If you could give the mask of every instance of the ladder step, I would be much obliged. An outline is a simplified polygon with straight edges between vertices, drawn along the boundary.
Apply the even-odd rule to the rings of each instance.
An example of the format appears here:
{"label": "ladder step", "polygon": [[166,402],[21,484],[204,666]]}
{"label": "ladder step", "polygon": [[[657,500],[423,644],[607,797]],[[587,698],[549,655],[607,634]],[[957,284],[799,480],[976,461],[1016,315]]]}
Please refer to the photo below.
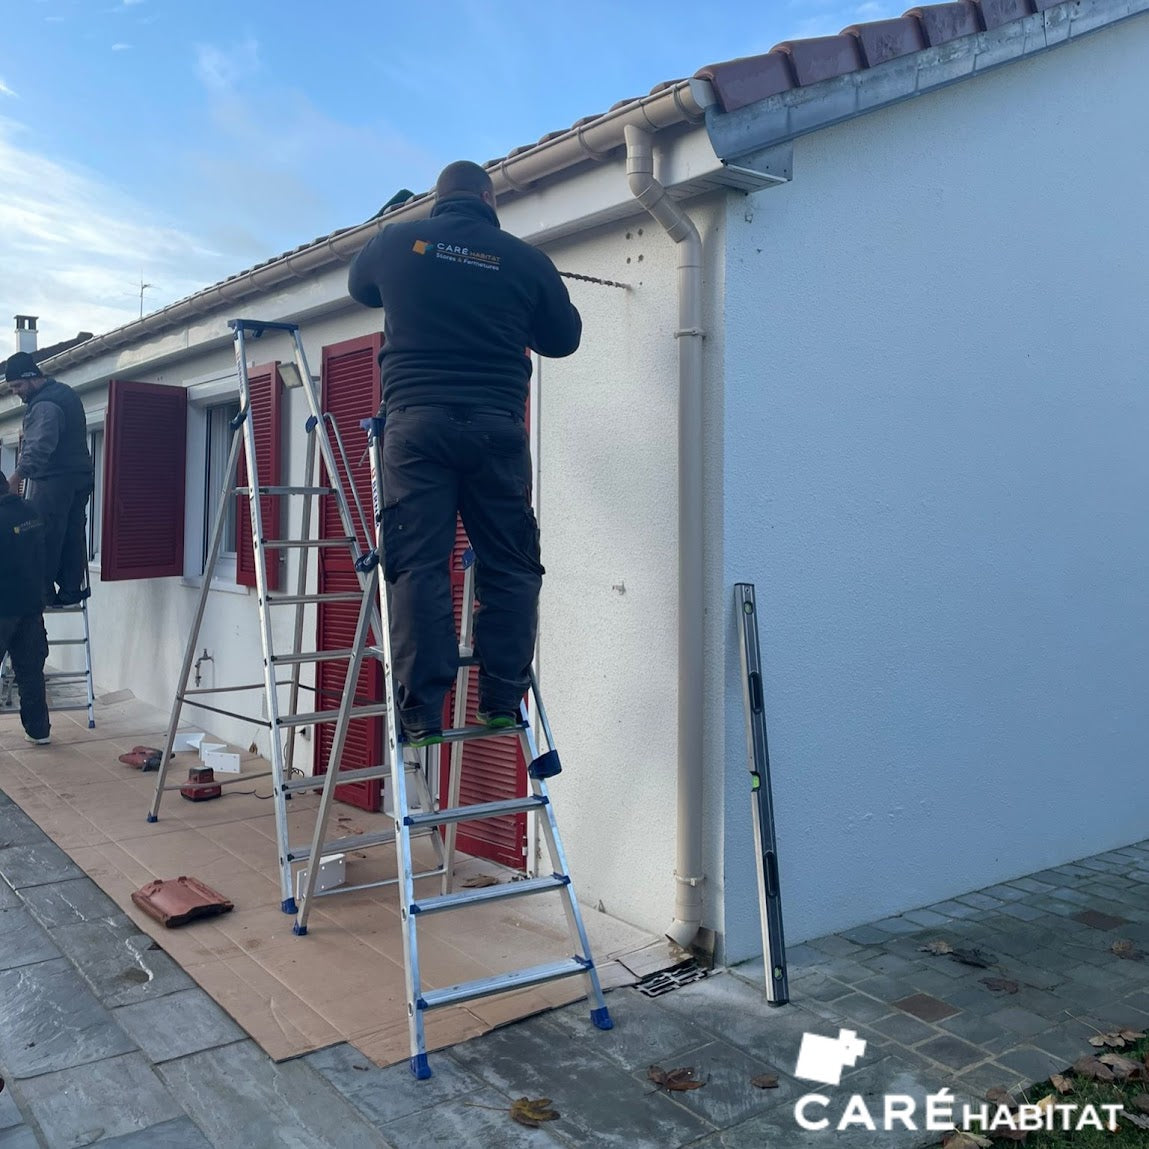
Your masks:
{"label": "ladder step", "polygon": [[266,605],[272,606],[324,603],[345,602],[361,602],[364,594],[360,592],[341,592],[319,593],[307,595],[268,595],[264,601]]}
{"label": "ladder step", "polygon": [[461,742],[479,739],[501,737],[511,735],[518,736],[527,728],[521,722],[507,727],[491,727],[478,725],[447,729],[442,732],[441,739],[443,743]]}
{"label": "ladder step", "polygon": [[[348,836],[324,842],[321,856],[394,842],[394,829],[388,829],[375,832]],[[311,855],[311,843],[295,846],[289,845],[287,857],[290,862],[307,861]]]}
{"label": "ladder step", "polygon": [[416,1006],[421,1010],[429,1010],[454,1003],[467,1001],[497,993],[505,992],[585,973],[593,968],[593,963],[586,958],[573,957],[483,979],[457,984],[446,988],[426,991],[417,999]]}
{"label": "ladder step", "polygon": [[262,539],[262,546],[269,549],[345,547],[357,542],[353,537],[332,537],[334,538],[311,539]]}
{"label": "ladder step", "polygon": [[56,606],[47,606],[43,608],[43,614],[78,613],[84,611],[84,603],[76,604]]}
{"label": "ladder step", "polygon": [[[288,665],[348,659],[354,656],[354,649],[346,649],[296,653],[270,656],[270,660],[273,664],[282,665]],[[381,649],[368,645],[365,649],[365,656],[383,657]]]}
{"label": "ladder step", "polygon": [[[339,785],[349,782],[372,780],[379,778],[388,779],[392,774],[389,766],[376,765],[378,766],[355,768],[338,771]],[[284,783],[282,788],[285,793],[303,792],[323,788],[327,776],[327,772]],[[409,772],[421,769],[419,762],[404,762],[404,769]]]}
{"label": "ladder step", "polygon": [[67,639],[49,639],[48,646],[77,645],[86,645],[86,640],[82,638],[71,638]]}
{"label": "ladder step", "polygon": [[489,818],[536,810],[547,804],[548,800],[544,797],[531,795],[526,797],[473,804],[468,806],[445,809],[435,812],[409,814],[406,819],[406,825],[413,828],[431,825],[435,826]]}
{"label": "ladder step", "polygon": [[[328,486],[259,486],[255,488],[255,494],[266,496],[301,495],[329,495],[335,493],[335,489]],[[234,493],[251,497],[252,491],[251,486],[234,487]]]}
{"label": "ladder step", "polygon": [[43,676],[45,680],[58,681],[71,680],[78,681],[86,681],[88,676],[87,671],[56,671],[44,672]]}
{"label": "ladder step", "polygon": [[507,882],[487,887],[456,892],[446,895],[422,899],[411,904],[410,912],[414,914],[433,913],[476,903],[496,901],[562,889],[570,883],[569,875],[552,875],[528,880]]}
{"label": "ladder step", "polygon": [[[339,710],[314,712],[283,716],[278,719],[278,726],[283,727],[296,727],[336,721],[339,716]],[[377,717],[387,713],[387,707],[385,703],[379,703],[365,706],[353,707],[349,716],[353,719],[361,717]]]}

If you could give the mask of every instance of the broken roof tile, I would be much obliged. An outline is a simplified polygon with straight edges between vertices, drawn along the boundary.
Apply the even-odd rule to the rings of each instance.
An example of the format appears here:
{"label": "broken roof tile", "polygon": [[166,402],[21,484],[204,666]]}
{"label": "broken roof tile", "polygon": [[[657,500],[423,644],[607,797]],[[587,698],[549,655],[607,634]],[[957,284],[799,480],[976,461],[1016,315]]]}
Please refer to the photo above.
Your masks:
{"label": "broken roof tile", "polygon": [[798,85],[805,86],[859,70],[864,66],[859,50],[857,38],[851,35],[841,35],[786,41],[776,45],[771,51],[788,54]]}
{"label": "broken roof tile", "polygon": [[921,50],[928,46],[919,20],[909,17],[896,18],[850,26],[842,33],[854,36],[858,41],[865,66],[873,68],[889,60]]}

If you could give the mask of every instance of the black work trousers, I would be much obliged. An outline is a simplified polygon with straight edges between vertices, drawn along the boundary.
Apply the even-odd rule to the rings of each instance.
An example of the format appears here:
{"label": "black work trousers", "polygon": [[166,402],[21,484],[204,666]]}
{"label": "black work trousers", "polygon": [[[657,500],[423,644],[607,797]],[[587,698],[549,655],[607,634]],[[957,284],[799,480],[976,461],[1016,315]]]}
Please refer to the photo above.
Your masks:
{"label": "black work trousers", "polygon": [[450,584],[450,561],[456,538],[456,513],[460,514],[476,559],[475,650],[479,666],[478,683],[479,709],[515,713],[527,689],[537,632],[538,601],[544,569],[540,562],[539,530],[531,505],[531,466],[528,437],[523,420],[513,414],[452,407],[407,406],[388,413],[383,438],[383,508],[384,575],[388,584],[392,647],[401,716],[406,729],[439,729],[444,701],[458,671],[458,646]]}
{"label": "black work trousers", "polygon": [[28,481],[25,497],[34,508],[44,523],[46,596],[49,604],[53,601],[57,584],[62,596],[77,597],[84,581],[87,562],[86,507],[93,488],[91,475],[82,474],[58,476]]}
{"label": "black work trousers", "polygon": [[21,723],[26,733],[34,738],[47,738],[50,732],[50,723],[45,690],[44,668],[48,653],[48,645],[42,612],[21,617],[0,617],[0,666],[6,653],[10,656],[16,684],[19,694]]}

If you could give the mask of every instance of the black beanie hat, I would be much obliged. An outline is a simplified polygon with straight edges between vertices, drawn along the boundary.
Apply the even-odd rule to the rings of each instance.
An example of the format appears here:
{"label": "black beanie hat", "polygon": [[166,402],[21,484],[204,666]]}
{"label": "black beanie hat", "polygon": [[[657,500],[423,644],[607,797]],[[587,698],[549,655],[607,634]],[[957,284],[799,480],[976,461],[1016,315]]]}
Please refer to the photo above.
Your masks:
{"label": "black beanie hat", "polygon": [[7,361],[5,372],[5,379],[8,383],[19,380],[42,377],[42,373],[36,363],[32,355],[26,352],[15,352]]}

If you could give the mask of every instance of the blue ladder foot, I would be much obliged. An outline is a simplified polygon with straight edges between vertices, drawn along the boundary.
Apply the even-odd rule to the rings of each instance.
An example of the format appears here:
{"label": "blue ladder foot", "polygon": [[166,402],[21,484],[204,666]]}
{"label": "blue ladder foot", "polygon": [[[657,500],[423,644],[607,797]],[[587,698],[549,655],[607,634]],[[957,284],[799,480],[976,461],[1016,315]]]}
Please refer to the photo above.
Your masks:
{"label": "blue ladder foot", "polygon": [[414,1076],[418,1080],[425,1080],[431,1078],[433,1074],[428,1062],[426,1053],[416,1055],[410,1058],[410,1069]]}
{"label": "blue ladder foot", "polygon": [[296,915],[297,911],[297,906],[294,898],[287,898],[281,902],[281,911],[286,914]]}
{"label": "blue ladder foot", "polygon": [[306,925],[301,926],[297,923],[293,924],[292,931],[296,936],[306,936],[308,932],[308,929]]}
{"label": "blue ladder foot", "polygon": [[158,816],[148,813],[145,820],[149,823],[154,823],[158,821]]}
{"label": "blue ladder foot", "polygon": [[599,1009],[591,1009],[590,1016],[593,1024],[598,1028],[602,1030],[609,1030],[613,1028],[613,1022],[609,1015],[608,1008],[605,1006]]}
{"label": "blue ladder foot", "polygon": [[88,725],[88,729],[94,729],[96,725],[95,720],[89,720]]}

